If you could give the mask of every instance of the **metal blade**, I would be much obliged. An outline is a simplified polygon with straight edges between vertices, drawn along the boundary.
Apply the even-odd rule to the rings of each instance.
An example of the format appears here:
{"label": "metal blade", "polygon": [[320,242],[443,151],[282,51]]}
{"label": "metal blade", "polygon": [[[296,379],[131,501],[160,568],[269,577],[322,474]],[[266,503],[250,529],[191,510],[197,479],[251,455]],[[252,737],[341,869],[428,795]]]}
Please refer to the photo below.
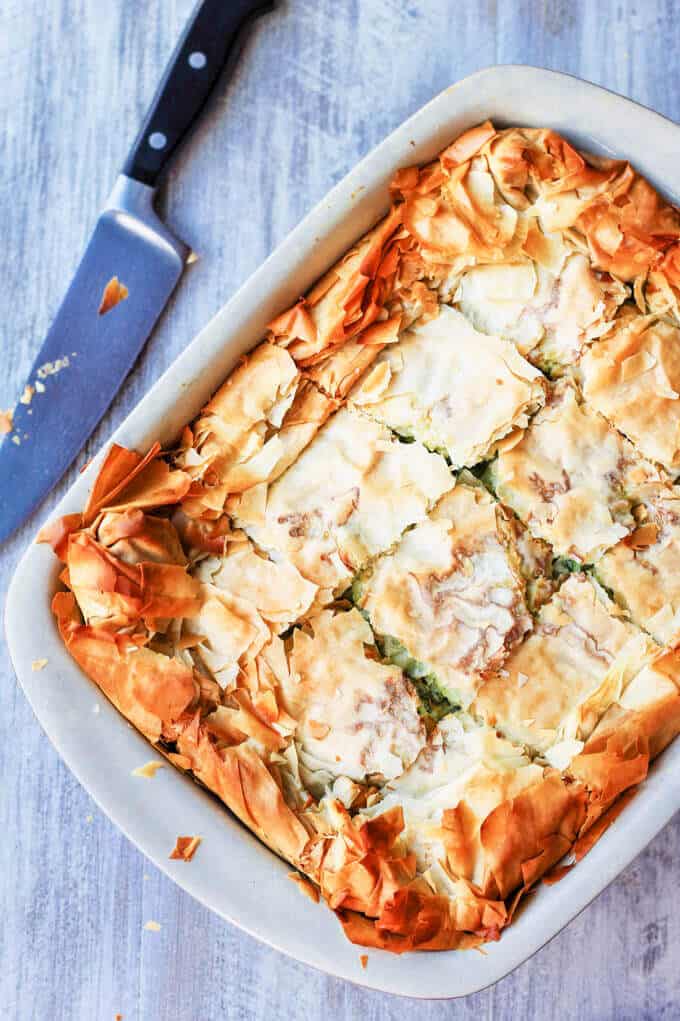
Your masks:
{"label": "metal blade", "polygon": [[[75,276],[32,369],[28,383],[37,389],[29,404],[18,402],[14,414],[14,427],[0,447],[0,542],[4,541],[37,506],[69,466],[105,412],[136,359],[180,277],[189,252],[185,245],[173,237],[156,215],[152,206],[154,190],[122,175],[100,217]],[[98,312],[106,284],[115,276],[128,288],[129,296],[103,315]]]}

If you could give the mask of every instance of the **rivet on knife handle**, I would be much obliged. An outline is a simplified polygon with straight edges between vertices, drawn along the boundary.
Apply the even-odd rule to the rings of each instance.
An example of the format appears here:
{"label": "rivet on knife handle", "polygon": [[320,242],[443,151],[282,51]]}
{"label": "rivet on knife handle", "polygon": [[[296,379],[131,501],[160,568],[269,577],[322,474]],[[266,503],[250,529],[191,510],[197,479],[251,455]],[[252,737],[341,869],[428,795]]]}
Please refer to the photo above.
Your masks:
{"label": "rivet on knife handle", "polygon": [[244,29],[256,17],[274,8],[274,0],[203,0],[198,5],[174,52],[140,131],[133,145],[123,169],[124,174],[153,187],[178,146],[187,135],[203,108],[223,70],[237,56]]}

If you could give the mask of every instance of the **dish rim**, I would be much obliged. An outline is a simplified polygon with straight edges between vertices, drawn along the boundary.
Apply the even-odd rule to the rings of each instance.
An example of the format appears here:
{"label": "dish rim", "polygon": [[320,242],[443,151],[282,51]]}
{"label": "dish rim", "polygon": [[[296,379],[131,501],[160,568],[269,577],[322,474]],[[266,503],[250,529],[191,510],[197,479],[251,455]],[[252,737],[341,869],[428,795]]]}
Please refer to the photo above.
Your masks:
{"label": "dish rim", "polygon": [[[59,571],[50,549],[31,544],[18,564],[8,592],[5,615],[6,638],[15,672],[35,715],[61,757],[104,812],[166,874],[207,907],[255,937],[302,962],[369,988],[417,998],[455,998],[487,988],[529,958],[585,908],[635,857],[680,808],[680,740],[654,762],[644,788],[586,858],[556,886],[539,888],[498,943],[486,945],[484,955],[452,951],[415,953],[402,957],[371,949],[366,971],[360,965],[361,948],[348,943],[331,911],[302,898],[293,883],[284,880],[291,867],[266,848],[214,798],[173,768],[161,770],[150,789],[129,773],[152,756],[150,744],[126,722],[70,658],[60,640],[48,605]],[[111,441],[143,449],[153,438],[168,444],[183,424],[191,419],[242,354],[259,342],[266,321],[297,297],[378,218],[387,206],[387,183],[396,167],[427,161],[462,130],[488,117],[499,123],[546,124],[566,133],[581,146],[627,157],[664,192],[672,194],[672,153],[680,148],[680,126],[644,106],[571,75],[512,63],[482,69],[442,91],[389,135],[317,204],[184,350],[135,407],[52,512],[49,518],[80,509]],[[179,831],[202,834],[203,842],[190,868],[166,858]],[[662,146],[652,159],[635,149],[635,136],[645,137],[645,153]],[[36,673],[30,663],[39,656],[48,658],[48,667]],[[106,747],[110,768],[100,769],[101,747]],[[37,642],[27,633],[26,620],[43,636]],[[272,890],[263,913],[263,887]],[[582,130],[569,130],[578,118]]]}

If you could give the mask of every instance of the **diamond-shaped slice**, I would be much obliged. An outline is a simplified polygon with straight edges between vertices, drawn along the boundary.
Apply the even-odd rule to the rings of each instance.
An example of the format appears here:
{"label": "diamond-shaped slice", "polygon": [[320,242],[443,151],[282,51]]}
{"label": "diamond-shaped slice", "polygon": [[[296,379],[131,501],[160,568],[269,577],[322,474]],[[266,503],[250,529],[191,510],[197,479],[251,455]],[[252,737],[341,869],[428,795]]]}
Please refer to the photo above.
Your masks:
{"label": "diamond-shaped slice", "polygon": [[680,470],[680,328],[663,319],[653,316],[630,316],[624,318],[607,337],[593,345],[582,359],[580,365],[585,399],[633,442],[642,455],[662,464],[675,476]]}
{"label": "diamond-shaped slice", "polygon": [[203,557],[197,564],[193,572],[195,577],[224,591],[229,592],[251,603],[269,626],[278,633],[308,614],[316,599],[317,587],[302,576],[291,562],[283,560],[275,561],[260,552],[243,532],[236,531],[225,541],[223,554]]}
{"label": "diamond-shaped slice", "polygon": [[453,301],[478,329],[510,339],[528,360],[553,376],[561,374],[567,366],[575,363],[585,346],[605,332],[628,293],[624,284],[594,270],[587,256],[571,247],[558,233],[545,235],[536,224],[530,227],[525,248],[534,258],[473,267],[462,275],[453,295]]}
{"label": "diamond-shaped slice", "polygon": [[301,376],[291,356],[283,348],[264,342],[245,358],[214,395],[190,429],[185,431],[183,446],[176,458],[177,462],[192,478],[192,487],[183,502],[184,513],[195,519],[214,520],[221,515],[229,497],[248,491],[251,487],[273,481],[294,461],[338,405]]}
{"label": "diamond-shaped slice", "polygon": [[570,775],[582,781],[589,790],[591,803],[589,814],[595,818],[606,810],[620,792],[635,785],[645,778],[651,760],[665,748],[680,732],[680,654],[676,649],[658,650],[653,650],[600,720],[581,753],[570,762],[568,768]]}

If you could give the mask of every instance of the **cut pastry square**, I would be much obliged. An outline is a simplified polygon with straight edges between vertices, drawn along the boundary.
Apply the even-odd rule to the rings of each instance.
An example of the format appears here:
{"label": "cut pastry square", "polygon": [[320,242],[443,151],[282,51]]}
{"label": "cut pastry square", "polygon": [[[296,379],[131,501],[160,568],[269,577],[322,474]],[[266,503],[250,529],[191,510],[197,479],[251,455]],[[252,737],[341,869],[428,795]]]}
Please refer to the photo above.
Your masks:
{"label": "cut pastry square", "polygon": [[610,328],[619,306],[629,294],[628,289],[617,280],[594,269],[587,255],[577,249],[560,233],[544,234],[534,220],[523,249],[530,258],[468,268],[460,277],[445,284],[444,292],[477,329],[513,341],[522,355],[553,377],[561,375],[567,367],[575,363],[583,350]]}
{"label": "cut pastry square", "polygon": [[462,314],[443,305],[438,316],[403,333],[398,343],[387,347],[381,352],[371,370],[350,396],[351,401],[369,415],[405,437],[415,439],[447,456],[455,468],[474,465],[492,456],[499,440],[514,430],[527,426],[529,415],[539,408],[544,399],[544,383],[542,374],[521,357],[514,345],[498,337],[478,332]]}
{"label": "cut pastry square", "polygon": [[580,785],[563,780],[556,772],[531,761],[523,749],[462,712],[441,720],[413,765],[398,778],[385,786],[380,799],[363,812],[373,817],[396,807],[402,809],[405,827],[401,839],[408,852],[415,854],[417,867],[436,892],[446,894],[455,880],[466,879],[485,897],[507,897],[514,889],[531,883],[568,851],[585,818],[585,792]]}
{"label": "cut pastry square", "polygon": [[398,667],[380,662],[373,635],[367,622],[356,609],[336,612],[326,610],[311,618],[303,629],[295,629],[288,643],[290,672],[280,688],[282,707],[296,723],[294,738],[300,777],[305,788],[318,799],[329,793],[340,799],[348,808],[371,788],[396,778],[414,761],[426,741],[425,727],[419,713],[419,703],[412,685]]}
{"label": "cut pastry square", "polygon": [[517,531],[513,516],[496,503],[482,486],[458,483],[439,503],[427,519],[405,533],[395,551],[379,558],[353,585],[353,596],[358,606],[366,612],[387,653],[414,677],[433,711],[445,711],[451,704],[468,706],[485,671],[500,666],[510,650],[532,626],[526,603],[522,557],[516,545]]}
{"label": "cut pastry square", "polygon": [[302,377],[289,352],[265,341],[246,357],[205,407],[190,429],[185,430],[182,447],[176,457],[177,464],[192,478],[191,488],[182,503],[182,509],[189,517],[214,520],[222,516],[228,496],[242,493],[256,485],[274,480],[293,462],[338,405]]}
{"label": "cut pastry square", "polygon": [[589,792],[589,821],[593,821],[607,809],[621,792],[642,781],[647,774],[650,761],[664,749],[680,732],[680,654],[677,649],[652,650],[640,669],[629,681],[601,718],[581,752],[569,764],[569,774],[583,782]]}
{"label": "cut pastry square", "polygon": [[644,628],[661,644],[675,643],[680,636],[680,488],[662,491],[645,505],[646,517],[632,533],[607,552],[596,565],[597,578],[612,592],[617,602],[627,610],[635,623]]}
{"label": "cut pastry square", "polygon": [[591,347],[580,362],[585,399],[631,440],[644,456],[661,464],[673,475],[680,473],[680,328],[654,316],[625,317],[608,336]]}
{"label": "cut pastry square", "polygon": [[584,748],[584,756],[595,751],[596,747],[601,746],[603,737],[618,734],[629,739],[634,736],[641,744],[639,750],[647,753],[650,759],[660,753],[680,731],[680,652],[676,649],[653,649],[641,668],[628,682],[619,696],[602,717]]}
{"label": "cut pastry square", "polygon": [[633,446],[600,415],[582,403],[574,386],[564,379],[553,387],[548,401],[525,431],[501,443],[498,458],[489,468],[489,480],[500,499],[507,503],[528,526],[533,534],[551,543],[557,554],[583,562],[592,562],[632,530],[636,523],[631,511],[652,487],[661,485],[668,481],[664,472],[638,456]]}
{"label": "cut pastry square", "polygon": [[602,715],[615,701],[648,658],[659,651],[659,647],[629,622],[600,586],[585,575],[572,575],[541,610],[534,630],[511,654],[500,669],[489,675],[482,685],[470,710],[509,738],[540,754],[554,767],[563,768],[576,755]]}
{"label": "cut pastry square", "polygon": [[299,459],[273,485],[256,487],[228,507],[238,523],[262,549],[292,561],[303,576],[326,590],[337,591],[346,586],[354,572],[364,567],[370,559],[394,545],[407,527],[424,519],[437,500],[455,484],[445,460],[416,443],[404,445],[393,438],[387,428],[346,407],[334,415]]}

